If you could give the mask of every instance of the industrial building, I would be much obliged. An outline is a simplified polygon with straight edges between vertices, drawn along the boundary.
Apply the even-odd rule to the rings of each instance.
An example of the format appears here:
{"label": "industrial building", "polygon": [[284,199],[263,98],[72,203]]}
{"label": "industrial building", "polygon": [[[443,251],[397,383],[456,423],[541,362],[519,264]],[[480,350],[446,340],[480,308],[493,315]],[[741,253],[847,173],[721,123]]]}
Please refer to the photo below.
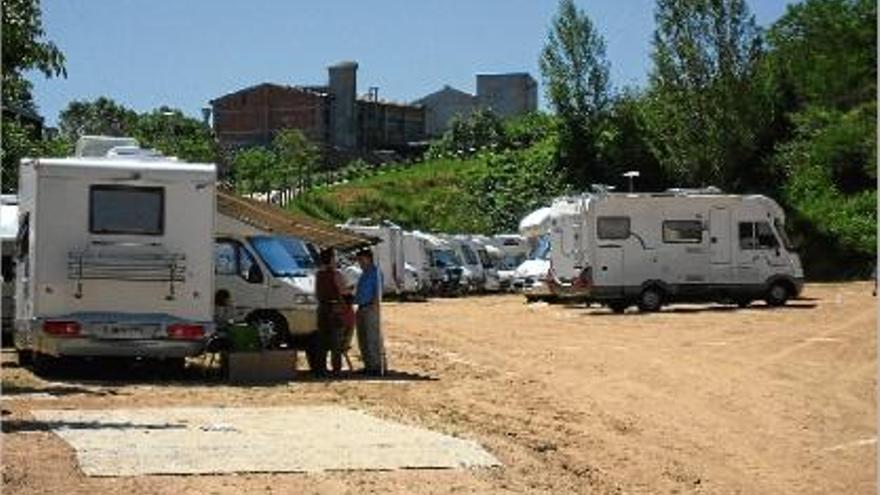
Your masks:
{"label": "industrial building", "polygon": [[504,74],[477,74],[476,79],[476,95],[447,86],[412,103],[425,109],[425,133],[431,137],[442,135],[448,128],[454,118],[467,115],[479,108],[489,109],[502,118],[513,117],[537,110],[537,82],[529,73],[508,73]]}
{"label": "industrial building", "polygon": [[377,88],[371,88],[367,95],[359,97],[357,91],[357,62],[343,62],[328,67],[328,84],[321,86],[291,86],[269,83],[258,84],[211,100],[214,133],[222,147],[235,148],[270,144],[277,131],[290,128],[300,129],[311,139],[328,149],[348,151],[365,151],[383,149],[405,149],[412,143],[425,140],[425,109],[418,105],[402,104],[379,100]]}

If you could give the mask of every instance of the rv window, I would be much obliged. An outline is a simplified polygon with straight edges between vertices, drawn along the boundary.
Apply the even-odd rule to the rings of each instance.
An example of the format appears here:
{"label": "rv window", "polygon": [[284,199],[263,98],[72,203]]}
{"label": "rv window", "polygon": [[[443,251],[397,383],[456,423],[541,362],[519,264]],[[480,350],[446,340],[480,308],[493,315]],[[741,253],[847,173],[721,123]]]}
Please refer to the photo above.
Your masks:
{"label": "rv window", "polygon": [[480,263],[473,251],[469,246],[462,244],[461,246],[461,250],[464,256],[465,261],[467,265],[476,265]]}
{"label": "rv window", "polygon": [[236,251],[236,245],[231,242],[216,242],[214,248],[215,274],[220,275],[234,275],[238,273]]}
{"label": "rv window", "polygon": [[788,236],[783,223],[780,219],[774,219],[774,225],[775,229],[779,236],[785,248],[790,251],[793,251],[795,248]]}
{"label": "rv window", "polygon": [[597,234],[598,238],[603,240],[626,239],[630,236],[630,217],[599,217],[597,220]]}
{"label": "rv window", "polygon": [[162,235],[164,227],[164,189],[160,187],[139,187],[112,185],[96,185],[90,187],[90,206],[89,229],[92,234]]}
{"label": "rv window", "polygon": [[778,242],[768,222],[741,222],[739,225],[740,248],[744,250],[769,249],[774,249],[779,246]]}
{"label": "rv window", "polygon": [[262,283],[263,279],[262,274],[252,255],[243,247],[239,244],[238,248],[239,262],[239,275],[245,280],[252,283]]}
{"label": "rv window", "polygon": [[480,249],[477,251],[481,264],[486,268],[494,268],[494,264],[493,261],[485,249]]}
{"label": "rv window", "polygon": [[3,282],[11,282],[14,278],[14,265],[13,260],[11,255],[4,254],[2,257],[2,276]]}
{"label": "rv window", "polygon": [[316,267],[312,256],[305,243],[297,238],[277,236],[255,236],[250,238],[251,244],[265,264],[276,277],[306,276],[306,271]]}
{"label": "rv window", "polygon": [[697,220],[671,220],[663,222],[662,226],[664,243],[701,243],[702,239],[703,225],[701,221]]}
{"label": "rv window", "polygon": [[29,255],[29,211],[19,218],[19,225],[16,240],[17,258],[21,260],[25,258]]}

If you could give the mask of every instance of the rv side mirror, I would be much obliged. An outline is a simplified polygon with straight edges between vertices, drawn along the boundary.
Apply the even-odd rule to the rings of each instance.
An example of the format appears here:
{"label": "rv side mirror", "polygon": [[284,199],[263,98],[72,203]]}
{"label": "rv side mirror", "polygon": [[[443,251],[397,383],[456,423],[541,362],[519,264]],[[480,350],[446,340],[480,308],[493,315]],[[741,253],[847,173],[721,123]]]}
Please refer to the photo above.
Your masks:
{"label": "rv side mirror", "polygon": [[262,283],[263,279],[262,274],[258,266],[255,264],[250,266],[247,273],[247,281],[250,283]]}

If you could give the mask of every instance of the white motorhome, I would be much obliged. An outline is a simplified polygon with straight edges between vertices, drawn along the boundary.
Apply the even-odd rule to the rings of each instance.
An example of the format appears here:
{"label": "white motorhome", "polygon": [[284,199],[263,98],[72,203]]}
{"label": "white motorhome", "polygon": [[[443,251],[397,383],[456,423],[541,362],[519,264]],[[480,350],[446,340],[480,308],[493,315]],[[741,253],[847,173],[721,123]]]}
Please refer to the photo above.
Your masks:
{"label": "white motorhome", "polygon": [[17,231],[18,217],[17,195],[1,195],[0,200],[0,244],[2,244],[2,307],[0,307],[0,317],[2,317],[2,338],[4,343],[11,341],[12,331],[14,324],[14,282],[15,278],[14,267],[15,243]]}
{"label": "white motorhome", "polygon": [[217,195],[218,210],[214,232],[215,297],[231,306],[229,313],[235,320],[248,322],[258,328],[267,346],[274,348],[288,347],[305,350],[310,366],[314,366],[314,360],[317,356],[317,301],[315,295],[315,283],[316,261],[310,244],[320,247],[335,247],[348,250],[371,245],[375,240],[361,235],[350,233],[262,202],[237,196],[231,192],[219,191]]}
{"label": "white motorhome", "polygon": [[404,242],[405,258],[418,272],[426,294],[453,295],[460,295],[463,291],[465,282],[462,277],[463,271],[460,259],[448,242],[434,235],[417,231],[404,233]]}
{"label": "white motorhome", "polygon": [[445,234],[440,236],[453,249],[461,263],[463,281],[465,281],[465,288],[466,292],[473,292],[482,291],[485,286],[485,273],[479,257],[468,237],[464,235],[451,235]]}
{"label": "white motorhome", "polygon": [[531,213],[522,219],[519,226],[520,235],[525,238],[530,248],[527,258],[515,269],[513,284],[516,289],[522,290],[528,301],[545,300],[552,300],[555,296],[547,282],[550,269],[550,261],[551,243],[549,237],[550,222],[555,210],[551,207],[543,207]]}
{"label": "white motorhome", "polygon": [[344,224],[336,226],[350,231],[366,235],[382,240],[372,247],[374,261],[382,272],[383,288],[383,295],[391,295],[399,297],[420,292],[419,274],[412,264],[407,262],[404,246],[404,232],[402,228],[390,222],[386,221],[376,225],[371,224],[368,220],[358,220],[352,219]]}
{"label": "white motorhome", "polygon": [[784,231],[785,213],[773,199],[758,195],[726,195],[713,188],[708,190],[672,190],[663,193],[645,194],[603,193],[558,199],[554,204],[556,212],[551,222],[552,268],[559,290],[580,293],[589,301],[602,302],[618,313],[634,303],[643,311],[656,311],[665,303],[680,301],[709,301],[732,302],[744,306],[757,299],[765,299],[769,305],[781,305],[800,294],[803,282],[802,266]]}
{"label": "white motorhome", "polygon": [[529,253],[529,248],[527,240],[523,236],[516,234],[499,234],[492,237],[492,242],[501,251],[501,257],[498,267],[498,272],[499,280],[502,290],[512,289],[516,270],[527,258]]}
{"label": "white motorhome", "polygon": [[20,167],[17,241],[15,345],[23,362],[35,359],[35,365],[48,364],[56,356],[108,356],[162,358],[181,365],[185,357],[199,354],[214,329],[211,246],[215,199],[215,167],[211,164],[192,164],[169,159],[136,147],[134,142],[85,136],[77,146],[78,156],[58,159],[23,159]]}
{"label": "white motorhome", "polygon": [[503,258],[503,252],[496,246],[491,238],[483,235],[473,235],[465,237],[472,248],[476,253],[479,259],[483,272],[483,290],[491,292],[496,292],[502,290],[500,278],[498,272],[500,264]]}

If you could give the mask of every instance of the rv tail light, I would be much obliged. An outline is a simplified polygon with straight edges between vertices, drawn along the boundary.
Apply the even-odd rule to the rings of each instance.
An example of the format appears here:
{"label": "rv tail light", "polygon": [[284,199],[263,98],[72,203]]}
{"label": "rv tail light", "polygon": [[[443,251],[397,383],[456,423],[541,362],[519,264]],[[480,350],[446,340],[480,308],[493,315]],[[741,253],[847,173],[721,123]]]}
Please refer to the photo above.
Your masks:
{"label": "rv tail light", "polygon": [[79,323],[72,321],[45,321],[43,324],[43,331],[48,334],[55,336],[69,337],[70,336],[79,336],[81,328]]}
{"label": "rv tail light", "polygon": [[167,327],[167,332],[169,337],[174,339],[193,340],[204,337],[204,328],[202,325],[194,324],[172,324]]}

